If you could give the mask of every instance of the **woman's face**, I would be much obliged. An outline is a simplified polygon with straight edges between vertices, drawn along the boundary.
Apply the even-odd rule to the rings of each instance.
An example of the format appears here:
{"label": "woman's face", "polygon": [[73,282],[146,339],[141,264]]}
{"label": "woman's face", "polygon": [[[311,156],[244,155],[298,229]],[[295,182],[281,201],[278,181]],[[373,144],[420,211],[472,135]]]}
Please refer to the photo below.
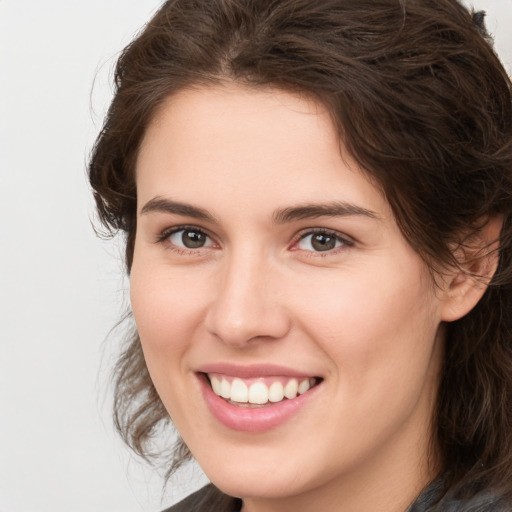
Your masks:
{"label": "woman's face", "polygon": [[255,90],[232,86],[188,89],[170,98],[148,128],[137,163],[138,221],[131,281],[131,301],[150,375],[175,425],[208,477],[225,492],[246,498],[246,505],[279,502],[283,511],[287,502],[316,503],[311,509],[329,511],[338,492],[349,504],[351,495],[363,493],[369,500],[384,489],[408,501],[431,477],[426,460],[442,352],[439,329],[447,292],[433,285],[426,266],[402,236],[386,199],[342,149],[327,112],[318,104],[306,98],[274,90]]}

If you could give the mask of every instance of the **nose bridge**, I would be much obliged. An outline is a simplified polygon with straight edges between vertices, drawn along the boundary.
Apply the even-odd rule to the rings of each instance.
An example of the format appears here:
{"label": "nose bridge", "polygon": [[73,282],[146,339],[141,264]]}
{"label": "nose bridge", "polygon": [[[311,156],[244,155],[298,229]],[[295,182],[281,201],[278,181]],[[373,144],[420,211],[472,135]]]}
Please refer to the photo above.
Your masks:
{"label": "nose bridge", "polygon": [[280,294],[276,292],[279,285],[278,280],[278,273],[274,265],[256,248],[246,247],[232,252],[223,262],[217,293],[208,311],[207,322],[209,330],[226,343],[233,345],[242,346],[248,342],[257,338],[275,339],[283,336],[289,328],[289,320],[284,307],[279,298]]}

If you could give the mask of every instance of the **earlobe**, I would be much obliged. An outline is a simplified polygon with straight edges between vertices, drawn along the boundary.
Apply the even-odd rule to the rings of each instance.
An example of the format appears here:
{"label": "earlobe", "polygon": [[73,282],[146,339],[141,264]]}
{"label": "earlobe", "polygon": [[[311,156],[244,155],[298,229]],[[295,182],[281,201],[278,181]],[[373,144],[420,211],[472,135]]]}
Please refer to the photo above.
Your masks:
{"label": "earlobe", "polygon": [[486,220],[478,230],[467,239],[456,249],[455,254],[458,261],[458,268],[454,269],[445,281],[445,296],[442,311],[442,321],[450,322],[460,319],[472,310],[483,296],[496,271],[499,260],[499,238],[503,222],[502,216],[496,216]]}

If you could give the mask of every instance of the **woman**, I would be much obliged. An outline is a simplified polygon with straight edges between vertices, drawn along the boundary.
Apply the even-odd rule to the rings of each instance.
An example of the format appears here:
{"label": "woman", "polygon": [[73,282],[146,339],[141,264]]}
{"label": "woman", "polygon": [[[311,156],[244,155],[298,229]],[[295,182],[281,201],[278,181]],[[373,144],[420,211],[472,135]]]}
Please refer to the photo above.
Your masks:
{"label": "woman", "polygon": [[213,483],[170,510],[324,511],[512,510],[512,263],[512,107],[510,82],[489,43],[480,14],[471,15],[455,0],[258,0],[173,0],[166,2],[118,61],[115,97],[91,158],[90,177],[101,219],[109,229],[126,233],[126,265],[131,278],[131,301],[137,330],[117,363],[115,416],[118,429],[130,446],[147,458],[156,435],[171,419],[183,440],[173,452],[169,473],[193,455]]}

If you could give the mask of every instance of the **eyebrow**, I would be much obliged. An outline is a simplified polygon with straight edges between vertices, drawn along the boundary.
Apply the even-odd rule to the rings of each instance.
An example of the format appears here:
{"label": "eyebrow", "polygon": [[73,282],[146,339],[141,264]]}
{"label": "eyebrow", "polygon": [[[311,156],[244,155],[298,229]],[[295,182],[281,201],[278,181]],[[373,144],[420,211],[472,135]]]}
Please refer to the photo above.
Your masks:
{"label": "eyebrow", "polygon": [[204,220],[212,222],[216,220],[208,211],[201,208],[190,205],[190,204],[178,202],[158,197],[155,197],[146,203],[141,210],[141,215],[154,212],[182,215],[191,217],[200,220]]}
{"label": "eyebrow", "polygon": [[295,206],[277,210],[273,216],[273,221],[278,224],[282,224],[294,221],[312,218],[323,217],[335,217],[358,216],[362,216],[373,219],[380,220],[379,216],[372,211],[354,204],[342,201],[334,201],[334,202],[315,204],[307,204]]}
{"label": "eyebrow", "polygon": [[[276,210],[272,217],[273,222],[277,224],[283,224],[299,220],[322,217],[333,217],[362,216],[373,219],[379,220],[379,216],[375,212],[351,203],[340,201],[333,202],[316,204],[317,203],[299,205]],[[159,197],[155,197],[147,202],[141,210],[141,215],[154,212],[182,215],[191,217],[200,220],[215,222],[215,217],[206,210],[189,204],[166,199]]]}

